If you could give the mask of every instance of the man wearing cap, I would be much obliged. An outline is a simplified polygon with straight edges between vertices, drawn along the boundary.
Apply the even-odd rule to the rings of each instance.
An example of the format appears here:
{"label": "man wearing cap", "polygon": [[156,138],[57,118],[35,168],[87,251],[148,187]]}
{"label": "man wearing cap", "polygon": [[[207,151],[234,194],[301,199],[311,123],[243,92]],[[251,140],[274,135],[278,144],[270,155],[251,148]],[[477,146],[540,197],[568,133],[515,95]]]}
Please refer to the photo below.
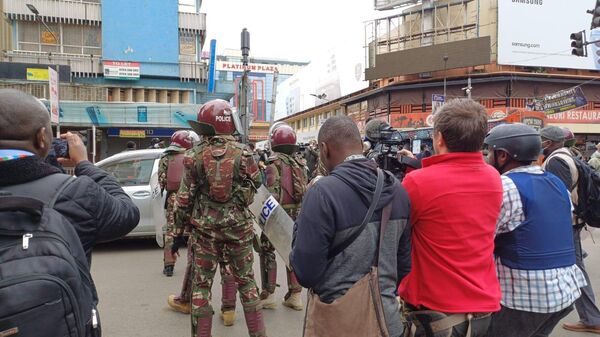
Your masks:
{"label": "man wearing cap", "polygon": [[[564,147],[565,137],[564,130],[556,126],[549,126],[544,128],[540,132],[542,143],[543,153],[545,157],[542,167],[546,172],[549,172],[559,177],[570,192],[571,198],[574,205],[578,203],[577,184],[579,175],[575,161],[568,149]],[[600,311],[595,303],[595,298],[589,277],[584,267],[580,234],[586,223],[579,222],[573,218],[573,234],[576,256],[576,263],[583,273],[586,279],[587,285],[581,289],[582,293],[581,297],[575,302],[576,309],[580,318],[579,322],[563,324],[563,328],[573,331],[600,333]]]}

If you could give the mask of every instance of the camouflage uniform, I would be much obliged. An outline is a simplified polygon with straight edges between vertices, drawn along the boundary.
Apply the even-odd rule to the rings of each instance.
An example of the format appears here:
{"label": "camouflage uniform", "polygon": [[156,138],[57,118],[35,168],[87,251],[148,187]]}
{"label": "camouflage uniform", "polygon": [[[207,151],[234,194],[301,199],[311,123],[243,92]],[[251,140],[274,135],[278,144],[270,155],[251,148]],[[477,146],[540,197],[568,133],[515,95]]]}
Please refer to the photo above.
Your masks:
{"label": "camouflage uniform", "polygon": [[[236,294],[237,286],[231,269],[227,263],[227,261],[219,261],[219,267],[221,278],[222,293],[221,300],[221,312],[231,311],[235,311],[236,305]],[[193,238],[188,240],[187,257],[187,263],[181,290],[180,295],[174,298],[178,303],[185,304],[191,303],[192,295],[192,287],[194,263],[194,246]]]}
{"label": "camouflage uniform", "polygon": [[313,174],[313,175],[311,178],[311,180],[318,176],[327,176],[329,173],[327,169],[321,160],[319,158],[317,167]]}
{"label": "camouflage uniform", "polygon": [[185,168],[181,186],[176,199],[175,227],[178,234],[182,232],[185,224],[192,223],[191,238],[193,242],[195,260],[192,287],[192,336],[210,336],[211,322],[213,311],[210,303],[212,282],[219,261],[227,260],[237,283],[250,337],[266,336],[265,330],[259,305],[259,298],[253,272],[253,217],[247,207],[252,202],[256,188],[261,182],[258,168],[251,155],[231,136],[214,136],[186,152],[184,163]]}
{"label": "camouflage uniform", "polygon": [[[174,236],[174,209],[176,193],[172,191],[167,191],[167,195],[165,204],[166,214],[166,221],[164,241],[164,255],[163,259],[165,267],[175,265],[175,260],[171,255],[170,251]],[[168,169],[170,161],[174,160],[175,155],[184,153],[186,150],[182,147],[172,146],[163,153],[159,162],[158,180],[162,192],[167,189]]]}
{"label": "camouflage uniform", "polygon": [[[265,184],[274,197],[292,219],[295,220],[299,213],[303,197],[306,190],[307,178],[306,162],[299,153],[292,156],[280,152],[276,152],[269,159],[267,163]],[[260,259],[262,288],[261,299],[265,299],[275,291],[276,285],[277,266],[276,262],[275,249],[267,237],[263,232],[260,239],[261,245]],[[297,293],[301,292],[302,288],[298,282],[294,273],[287,267],[288,292],[286,295],[286,300],[293,293]]]}

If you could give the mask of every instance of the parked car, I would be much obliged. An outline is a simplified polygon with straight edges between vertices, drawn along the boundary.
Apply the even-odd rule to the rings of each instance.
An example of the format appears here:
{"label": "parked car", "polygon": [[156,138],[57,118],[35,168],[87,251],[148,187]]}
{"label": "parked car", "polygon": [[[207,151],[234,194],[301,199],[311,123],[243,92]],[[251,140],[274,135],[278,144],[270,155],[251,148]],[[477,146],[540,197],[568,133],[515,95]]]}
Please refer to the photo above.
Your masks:
{"label": "parked car", "polygon": [[131,198],[139,209],[140,213],[140,223],[125,237],[155,237],[159,246],[163,247],[163,227],[166,221],[164,211],[165,194],[161,195],[160,187],[158,181],[158,177],[159,159],[164,150],[162,149],[147,149],[122,152],[96,163],[97,166],[108,172],[115,177],[124,190]]}

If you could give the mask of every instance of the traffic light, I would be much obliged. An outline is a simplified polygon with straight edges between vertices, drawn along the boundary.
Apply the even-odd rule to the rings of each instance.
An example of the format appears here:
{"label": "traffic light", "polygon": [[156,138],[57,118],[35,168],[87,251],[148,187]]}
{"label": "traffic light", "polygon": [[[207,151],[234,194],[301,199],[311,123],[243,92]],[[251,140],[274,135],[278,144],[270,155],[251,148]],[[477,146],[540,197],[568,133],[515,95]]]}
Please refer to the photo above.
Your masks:
{"label": "traffic light", "polygon": [[589,10],[586,12],[593,15],[592,19],[591,28],[592,29],[594,29],[600,27],[600,0],[597,0],[595,6],[593,10]]}
{"label": "traffic light", "polygon": [[572,51],[572,55],[578,56],[581,57],[587,57],[587,45],[585,39],[585,31],[581,31],[579,32],[573,33],[570,35]]}

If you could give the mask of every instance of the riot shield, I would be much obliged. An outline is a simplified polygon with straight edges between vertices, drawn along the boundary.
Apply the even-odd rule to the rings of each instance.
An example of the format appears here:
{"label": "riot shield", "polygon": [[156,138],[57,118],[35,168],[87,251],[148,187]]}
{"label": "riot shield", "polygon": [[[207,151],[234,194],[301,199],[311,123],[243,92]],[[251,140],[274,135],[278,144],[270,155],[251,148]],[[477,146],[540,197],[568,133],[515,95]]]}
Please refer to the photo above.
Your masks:
{"label": "riot shield", "polygon": [[289,267],[289,257],[292,245],[292,235],[294,222],[279,204],[264,185],[260,186],[255,195],[253,203],[249,207],[262,231],[269,239],[287,266]]}

